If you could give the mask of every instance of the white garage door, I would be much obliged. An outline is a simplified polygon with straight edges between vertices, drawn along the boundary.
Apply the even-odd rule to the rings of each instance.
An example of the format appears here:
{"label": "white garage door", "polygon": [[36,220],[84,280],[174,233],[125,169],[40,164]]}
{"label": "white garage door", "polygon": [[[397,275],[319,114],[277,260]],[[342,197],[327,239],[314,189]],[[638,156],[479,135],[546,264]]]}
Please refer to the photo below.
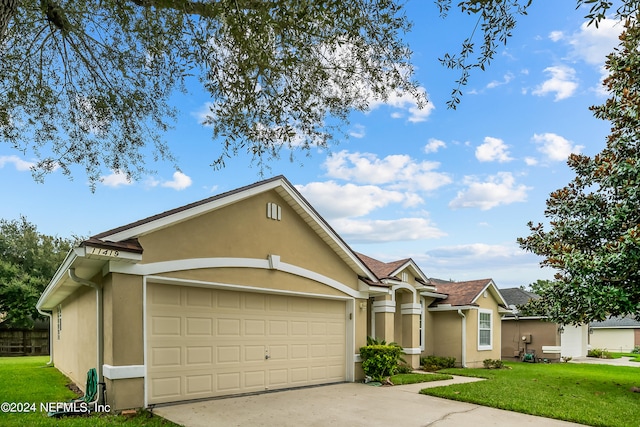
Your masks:
{"label": "white garage door", "polygon": [[344,301],[210,289],[149,283],[147,290],[147,361],[147,400],[149,404],[261,391],[300,386],[344,381],[346,377],[345,308]]}

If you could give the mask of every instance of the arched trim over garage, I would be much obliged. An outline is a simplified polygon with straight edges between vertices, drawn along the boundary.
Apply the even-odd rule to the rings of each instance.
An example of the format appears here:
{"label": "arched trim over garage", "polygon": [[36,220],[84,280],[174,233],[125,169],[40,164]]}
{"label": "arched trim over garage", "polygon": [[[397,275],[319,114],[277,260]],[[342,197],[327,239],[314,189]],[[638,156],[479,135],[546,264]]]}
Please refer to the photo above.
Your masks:
{"label": "arched trim over garage", "polygon": [[366,299],[368,294],[361,292],[322,274],[291,264],[282,262],[277,255],[271,255],[266,259],[217,257],[219,258],[200,258],[176,260],[144,264],[138,264],[132,265],[113,262],[109,262],[107,273],[120,273],[147,276],[177,271],[212,268],[248,268],[276,270],[292,274],[319,282],[337,290],[353,298]]}

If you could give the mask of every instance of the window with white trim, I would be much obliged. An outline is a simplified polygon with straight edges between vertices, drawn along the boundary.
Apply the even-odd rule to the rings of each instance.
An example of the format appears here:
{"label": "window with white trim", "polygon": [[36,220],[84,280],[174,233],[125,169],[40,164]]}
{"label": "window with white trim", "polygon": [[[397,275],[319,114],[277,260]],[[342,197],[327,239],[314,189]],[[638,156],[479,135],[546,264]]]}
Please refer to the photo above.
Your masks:
{"label": "window with white trim", "polygon": [[58,305],[57,310],[57,339],[60,340],[62,328],[62,306],[60,305]]}
{"label": "window with white trim", "polygon": [[493,313],[491,310],[487,310],[479,309],[478,312],[478,350],[492,350],[492,317]]}

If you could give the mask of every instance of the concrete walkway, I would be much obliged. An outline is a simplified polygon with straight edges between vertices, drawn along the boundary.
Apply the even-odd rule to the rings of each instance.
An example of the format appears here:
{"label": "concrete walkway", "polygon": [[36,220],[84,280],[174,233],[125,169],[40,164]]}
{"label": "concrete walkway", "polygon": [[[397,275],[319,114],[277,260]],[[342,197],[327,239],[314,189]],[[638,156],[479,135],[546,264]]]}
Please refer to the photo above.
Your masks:
{"label": "concrete walkway", "polygon": [[535,427],[539,426],[552,427],[580,426],[576,424],[427,396],[418,394],[422,388],[480,380],[472,378],[456,377],[452,380],[388,387],[376,387],[359,383],[346,383],[306,388],[239,397],[220,399],[157,407],[152,411],[157,415],[187,427],[224,426],[330,426],[334,427],[349,426],[456,427],[464,425],[506,427]]}
{"label": "concrete walkway", "polygon": [[572,359],[569,363],[577,363],[598,364],[602,364],[618,366],[623,366],[640,367],[640,362],[633,362],[630,357],[622,356],[621,358],[615,359],[602,359],[590,357],[577,357]]}

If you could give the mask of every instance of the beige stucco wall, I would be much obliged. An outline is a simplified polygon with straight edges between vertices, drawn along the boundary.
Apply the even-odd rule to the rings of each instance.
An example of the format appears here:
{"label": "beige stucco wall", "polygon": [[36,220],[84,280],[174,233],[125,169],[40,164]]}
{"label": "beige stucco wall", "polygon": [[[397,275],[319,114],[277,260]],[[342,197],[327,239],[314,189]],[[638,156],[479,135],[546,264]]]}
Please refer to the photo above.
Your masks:
{"label": "beige stucco wall", "polygon": [[425,351],[425,355],[432,355],[443,357],[454,357],[458,366],[462,363],[461,344],[462,337],[461,333],[462,329],[462,322],[461,318],[456,311],[444,311],[442,312],[432,312],[433,325],[433,339],[434,347],[432,353]]}
{"label": "beige stucco wall", "polygon": [[53,311],[53,334],[52,338],[53,348],[53,360],[55,367],[67,376],[84,391],[88,369],[97,368],[96,313],[96,291],[92,288],[82,286],[73,294],[61,303],[62,311],[62,329],[59,340],[57,334],[57,326],[58,306]]}
{"label": "beige stucco wall", "polygon": [[[536,357],[541,357],[553,361],[559,361],[561,354],[543,353],[542,346],[560,346],[560,340],[557,328],[557,324],[544,321],[540,319],[519,319],[509,318],[502,321],[501,325],[502,329],[502,338],[501,355],[503,360],[519,360],[526,347],[527,352],[535,350]],[[522,340],[522,336],[530,337],[530,343],[526,343]]]}
{"label": "beige stucco wall", "polygon": [[591,348],[604,349],[615,352],[630,352],[635,347],[635,334],[634,329],[595,328],[594,327],[592,335],[590,333],[589,341]]}
{"label": "beige stucco wall", "polygon": [[469,310],[467,313],[467,354],[466,361],[467,367],[482,367],[485,359],[501,359],[501,319],[498,313],[498,304],[491,292],[487,291],[486,296],[481,295],[476,301],[478,308],[492,311],[492,346],[491,350],[479,350],[479,334],[478,330],[480,310]]}
{"label": "beige stucco wall", "polygon": [[[182,259],[228,257],[266,259],[269,254],[279,255],[282,262],[306,269],[331,278],[356,290],[358,283],[357,275],[275,191],[269,191],[164,229],[142,236],[139,240],[144,249],[143,263]],[[266,218],[266,207],[269,202],[278,204],[282,210],[281,221]]]}

